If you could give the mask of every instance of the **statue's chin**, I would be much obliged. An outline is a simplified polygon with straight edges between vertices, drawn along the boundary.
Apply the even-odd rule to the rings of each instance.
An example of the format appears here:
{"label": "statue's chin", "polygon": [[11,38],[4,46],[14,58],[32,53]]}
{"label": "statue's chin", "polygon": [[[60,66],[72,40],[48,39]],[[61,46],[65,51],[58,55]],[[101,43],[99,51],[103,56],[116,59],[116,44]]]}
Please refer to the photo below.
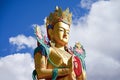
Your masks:
{"label": "statue's chin", "polygon": [[68,44],[68,40],[59,40],[58,42],[57,40],[55,44],[58,44],[62,46],[66,46]]}
{"label": "statue's chin", "polygon": [[65,46],[69,43],[67,41],[63,41],[62,44],[64,46]]}
{"label": "statue's chin", "polygon": [[68,40],[63,40],[63,41],[66,45],[68,42]]}

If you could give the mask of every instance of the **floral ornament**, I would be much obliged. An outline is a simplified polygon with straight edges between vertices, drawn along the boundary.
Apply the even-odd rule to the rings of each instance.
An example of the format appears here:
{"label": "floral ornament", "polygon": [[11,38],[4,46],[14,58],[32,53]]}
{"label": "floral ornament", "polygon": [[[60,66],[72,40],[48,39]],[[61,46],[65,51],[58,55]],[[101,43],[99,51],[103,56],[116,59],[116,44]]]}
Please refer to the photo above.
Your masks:
{"label": "floral ornament", "polygon": [[50,46],[48,45],[49,41],[49,40],[46,35],[42,35],[44,34],[42,33],[40,27],[37,26],[37,24],[34,28],[34,33],[38,42],[45,47],[46,47]]}
{"label": "floral ornament", "polygon": [[73,48],[73,52],[78,58],[79,56],[79,58],[82,62],[83,69],[86,70],[85,60],[84,60],[86,56],[86,54],[85,50],[82,45],[78,42],[78,44],[77,42]]}
{"label": "floral ornament", "polygon": [[44,38],[43,37],[42,32],[41,34],[40,26],[39,28],[36,24],[36,27],[34,29],[36,36],[40,39]]}

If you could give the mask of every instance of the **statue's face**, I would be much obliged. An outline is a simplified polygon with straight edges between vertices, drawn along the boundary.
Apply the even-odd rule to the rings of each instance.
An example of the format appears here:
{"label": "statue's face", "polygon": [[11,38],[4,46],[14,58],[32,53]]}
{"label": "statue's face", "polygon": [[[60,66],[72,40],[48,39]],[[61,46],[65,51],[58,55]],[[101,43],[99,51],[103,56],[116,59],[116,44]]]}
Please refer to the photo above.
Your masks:
{"label": "statue's face", "polygon": [[69,25],[66,24],[62,22],[59,22],[55,24],[53,30],[53,38],[55,42],[56,43],[60,45],[64,46],[68,43],[69,37],[69,33],[70,29]]}

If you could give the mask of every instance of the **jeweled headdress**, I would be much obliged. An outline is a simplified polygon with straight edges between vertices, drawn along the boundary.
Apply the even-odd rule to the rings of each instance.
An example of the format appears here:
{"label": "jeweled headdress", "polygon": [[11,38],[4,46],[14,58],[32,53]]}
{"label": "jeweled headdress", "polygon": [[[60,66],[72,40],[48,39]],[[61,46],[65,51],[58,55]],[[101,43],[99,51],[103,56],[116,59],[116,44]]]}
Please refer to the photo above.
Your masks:
{"label": "jeweled headdress", "polygon": [[62,9],[58,7],[56,7],[56,11],[55,9],[54,13],[50,13],[50,14],[47,18],[46,22],[46,26],[50,25],[54,26],[57,22],[63,22],[69,25],[71,25],[72,19],[72,13],[69,13],[69,8],[68,8],[64,11],[62,11]]}

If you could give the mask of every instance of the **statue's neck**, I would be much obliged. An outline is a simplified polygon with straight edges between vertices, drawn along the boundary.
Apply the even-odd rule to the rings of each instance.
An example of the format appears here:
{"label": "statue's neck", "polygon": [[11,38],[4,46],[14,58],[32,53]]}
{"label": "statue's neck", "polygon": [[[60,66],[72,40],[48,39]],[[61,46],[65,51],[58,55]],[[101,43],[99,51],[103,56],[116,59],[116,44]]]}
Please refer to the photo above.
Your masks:
{"label": "statue's neck", "polygon": [[55,47],[61,50],[65,50],[64,46],[63,45],[55,44]]}

